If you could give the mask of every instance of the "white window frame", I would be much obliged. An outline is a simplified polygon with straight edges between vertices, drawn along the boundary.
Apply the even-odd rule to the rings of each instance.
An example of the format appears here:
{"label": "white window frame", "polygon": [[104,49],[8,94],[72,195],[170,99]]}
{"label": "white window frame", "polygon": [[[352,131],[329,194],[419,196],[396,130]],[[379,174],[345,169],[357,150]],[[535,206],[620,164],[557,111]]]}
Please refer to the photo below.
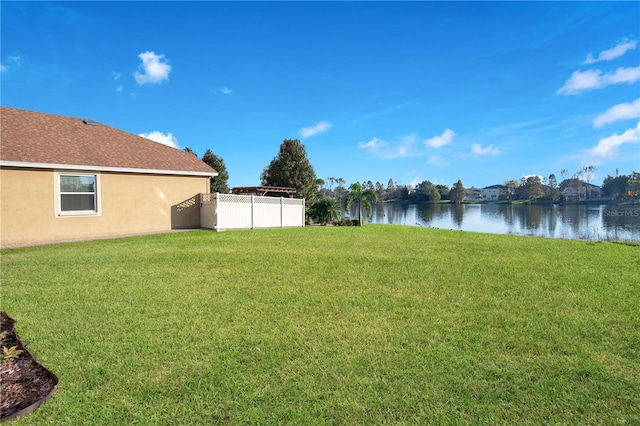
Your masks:
{"label": "white window frame", "polygon": [[[54,189],[55,217],[95,216],[102,216],[101,187],[101,178],[100,173],[79,173],[75,171],[56,171],[54,174]],[[61,198],[65,193],[60,191],[61,176],[90,176],[95,178],[95,210],[86,210],[64,211],[63,212]]]}

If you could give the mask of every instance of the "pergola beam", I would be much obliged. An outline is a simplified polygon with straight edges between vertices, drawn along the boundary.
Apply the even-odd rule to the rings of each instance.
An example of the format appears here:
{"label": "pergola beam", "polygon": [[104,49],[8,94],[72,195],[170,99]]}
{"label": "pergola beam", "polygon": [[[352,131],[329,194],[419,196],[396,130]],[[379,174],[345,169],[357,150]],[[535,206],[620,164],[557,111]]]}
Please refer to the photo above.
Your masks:
{"label": "pergola beam", "polygon": [[289,198],[293,198],[297,191],[295,188],[284,187],[268,186],[247,186],[245,187],[236,187],[232,188],[232,193],[241,195],[246,194],[251,194],[261,196],[286,196]]}

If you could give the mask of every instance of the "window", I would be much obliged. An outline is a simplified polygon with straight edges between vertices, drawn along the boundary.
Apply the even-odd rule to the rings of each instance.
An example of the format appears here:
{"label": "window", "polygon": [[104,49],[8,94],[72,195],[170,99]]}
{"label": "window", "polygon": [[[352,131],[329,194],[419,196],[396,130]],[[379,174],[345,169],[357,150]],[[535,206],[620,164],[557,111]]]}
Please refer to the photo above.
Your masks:
{"label": "window", "polygon": [[56,210],[58,215],[76,215],[99,214],[99,175],[91,174],[74,174],[58,173],[56,192],[57,192],[57,206]]}

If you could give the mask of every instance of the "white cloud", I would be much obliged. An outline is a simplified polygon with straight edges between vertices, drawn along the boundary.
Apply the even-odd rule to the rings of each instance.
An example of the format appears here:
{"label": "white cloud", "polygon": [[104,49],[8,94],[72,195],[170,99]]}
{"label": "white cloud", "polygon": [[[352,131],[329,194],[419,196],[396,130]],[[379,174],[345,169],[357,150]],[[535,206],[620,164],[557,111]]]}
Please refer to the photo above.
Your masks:
{"label": "white cloud", "polygon": [[138,55],[138,57],[142,60],[142,64],[138,67],[144,72],[135,71],[134,76],[136,81],[139,85],[159,83],[168,79],[171,68],[164,55],[157,55],[153,52],[145,52]]}
{"label": "white cloud", "polygon": [[[10,55],[8,56],[7,57],[7,62],[11,64],[13,64],[20,65],[22,60],[21,56],[15,55]],[[9,71],[9,67],[4,65],[0,65],[0,72],[5,72]]]}
{"label": "white cloud", "polygon": [[602,88],[614,84],[619,84],[624,83],[631,84],[640,79],[640,66],[636,67],[619,68],[614,72],[603,74],[601,70],[597,70],[575,71],[570,78],[555,94],[570,95],[577,94],[583,91]]}
{"label": "white cloud", "polygon": [[488,146],[483,148],[480,144],[476,143],[475,143],[473,144],[472,145],[472,150],[473,154],[478,155],[497,155],[501,153],[501,151],[493,146],[494,145],[490,145]]}
{"label": "white cloud", "polygon": [[409,151],[410,147],[405,145],[401,145],[396,149],[395,154],[394,156],[398,157],[402,157],[407,156],[407,155]]}
{"label": "white cloud", "polygon": [[418,136],[414,132],[414,134],[407,135],[400,138],[400,146],[396,149],[394,154],[391,155],[395,158],[400,157],[414,156],[416,154],[413,148],[415,144],[418,140]]}
{"label": "white cloud", "polygon": [[387,146],[388,144],[387,142],[378,138],[374,137],[374,138],[367,142],[360,142],[359,145],[359,149],[365,149],[373,151],[377,151],[381,148]]}
{"label": "white cloud", "polygon": [[438,148],[448,144],[452,142],[454,135],[455,137],[455,132],[448,128],[439,136],[435,136],[431,138],[424,141],[424,144],[433,148]]}
{"label": "white cloud", "polygon": [[629,129],[620,135],[616,133],[611,136],[601,139],[595,148],[590,149],[590,153],[595,156],[603,158],[607,158],[613,155],[617,151],[617,147],[626,143],[640,143],[640,122],[638,122],[635,128]]}
{"label": "white cloud", "polygon": [[212,88],[208,91],[216,96],[220,94],[227,95],[231,94],[233,91],[233,90],[227,87],[225,87],[220,89],[216,88]]}
{"label": "white cloud", "polygon": [[630,103],[625,103],[617,104],[595,118],[593,122],[593,128],[600,128],[607,124],[618,121],[631,119],[640,118],[640,98],[637,98],[636,100]]}
{"label": "white cloud", "polygon": [[635,49],[638,41],[633,40],[629,41],[625,40],[614,47],[610,49],[602,51],[595,59],[590,52],[582,64],[591,64],[602,61],[609,61],[615,59],[624,55],[627,51]]}
{"label": "white cloud", "polygon": [[[122,74],[114,71],[113,73],[112,71],[111,79],[117,82],[122,76]],[[124,90],[124,85],[122,84],[118,84],[115,89],[117,93],[122,93]]]}
{"label": "white cloud", "polygon": [[432,155],[427,161],[427,163],[432,164],[438,166],[444,166],[448,164],[448,162],[443,158],[439,156],[435,155]]}
{"label": "white cloud", "polygon": [[313,126],[302,128],[298,131],[301,138],[307,138],[323,133],[327,131],[332,127],[331,123],[324,121],[321,122],[313,125]]}
{"label": "white cloud", "polygon": [[179,147],[177,138],[171,133],[165,134],[161,132],[157,131],[153,131],[149,133],[140,133],[139,136],[143,137],[162,144],[175,148]]}
{"label": "white cloud", "polygon": [[414,188],[424,181],[423,180],[420,176],[415,176],[412,180],[407,186],[411,187],[409,188]]}
{"label": "white cloud", "polygon": [[537,177],[541,182],[544,181],[545,178],[542,176],[538,174],[529,174],[527,175],[523,175],[522,178],[523,179],[526,181],[529,177]]}
{"label": "white cloud", "polygon": [[418,137],[417,134],[410,134],[402,137],[397,140],[391,142],[374,137],[374,138],[367,142],[359,142],[359,149],[367,149],[374,155],[380,158],[389,159],[423,156],[425,153],[415,149],[415,145],[418,141]]}

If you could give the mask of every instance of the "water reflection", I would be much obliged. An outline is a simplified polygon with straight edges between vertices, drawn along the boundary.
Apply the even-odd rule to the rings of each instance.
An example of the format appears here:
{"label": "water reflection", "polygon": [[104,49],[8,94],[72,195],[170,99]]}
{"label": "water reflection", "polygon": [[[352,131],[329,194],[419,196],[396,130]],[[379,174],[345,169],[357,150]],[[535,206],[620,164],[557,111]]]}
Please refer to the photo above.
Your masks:
{"label": "water reflection", "polygon": [[421,222],[426,224],[441,216],[443,213],[446,214],[446,209],[443,209],[441,204],[436,204],[431,206],[431,208],[425,209],[418,209],[418,217]]}
{"label": "water reflection", "polygon": [[606,206],[602,211],[602,221],[603,227],[608,234],[614,235],[615,238],[622,238],[617,235],[638,234],[638,224],[640,221],[640,208],[634,209],[618,207],[619,206]]}
{"label": "water reflection", "polygon": [[[373,210],[373,217],[366,222],[385,224],[396,224],[492,233],[539,236],[555,238],[598,240],[607,240],[614,239],[630,241],[640,241],[640,206],[578,205],[545,205],[469,204],[454,205],[446,204],[411,204],[377,203]],[[355,210],[351,209],[351,217],[356,218]]]}
{"label": "water reflection", "polygon": [[466,205],[462,204],[455,204],[450,206],[450,213],[452,221],[456,224],[459,230],[462,226]]}

